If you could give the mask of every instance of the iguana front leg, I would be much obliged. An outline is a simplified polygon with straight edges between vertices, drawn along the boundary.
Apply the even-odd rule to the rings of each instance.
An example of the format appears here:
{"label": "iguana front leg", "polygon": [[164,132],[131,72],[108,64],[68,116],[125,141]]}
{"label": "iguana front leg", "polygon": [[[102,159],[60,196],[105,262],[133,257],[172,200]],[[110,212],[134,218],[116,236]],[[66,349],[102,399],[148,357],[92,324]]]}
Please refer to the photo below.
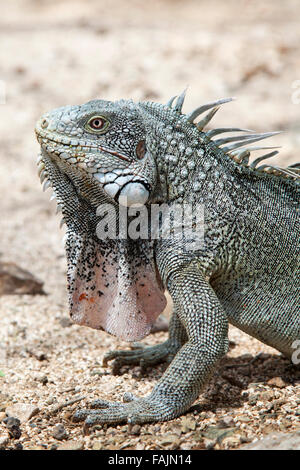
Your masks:
{"label": "iguana front leg", "polygon": [[112,367],[113,374],[117,374],[120,372],[120,368],[124,365],[139,365],[144,370],[147,366],[152,366],[161,362],[166,361],[170,362],[178,351],[187,340],[186,331],[176,313],[174,312],[170,320],[169,327],[169,338],[164,343],[148,347],[142,347],[132,350],[117,350],[108,352],[104,357],[103,362],[103,366],[106,367],[109,361],[114,360]]}
{"label": "iguana front leg", "polygon": [[118,423],[122,422],[139,423],[168,420],[177,417],[188,409],[198,396],[202,387],[208,380],[220,358],[228,350],[228,341],[227,336],[228,324],[226,316],[213,290],[195,265],[191,264],[187,267],[173,272],[168,282],[168,288],[173,300],[176,314],[186,330],[188,339],[178,352],[166,371],[148,397],[136,399],[128,403],[114,403],[103,401],[99,401],[100,410],[78,410],[74,417],[75,420],[86,419],[86,425],[92,425],[99,423]]}

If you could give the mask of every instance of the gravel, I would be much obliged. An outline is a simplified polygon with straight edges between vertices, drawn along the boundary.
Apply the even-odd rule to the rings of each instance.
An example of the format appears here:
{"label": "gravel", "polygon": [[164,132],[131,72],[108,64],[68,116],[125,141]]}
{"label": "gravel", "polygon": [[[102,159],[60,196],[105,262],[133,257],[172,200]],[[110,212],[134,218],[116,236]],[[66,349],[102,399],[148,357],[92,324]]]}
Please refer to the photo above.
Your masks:
{"label": "gravel", "polygon": [[[123,368],[121,376],[114,376],[100,365],[107,350],[128,348],[128,344],[105,333],[74,325],[69,322],[66,291],[66,263],[61,240],[65,231],[59,231],[59,217],[55,215],[55,202],[49,202],[50,193],[42,193],[35,164],[39,149],[33,133],[35,122],[42,113],[55,107],[83,102],[96,97],[107,99],[127,98],[166,101],[190,84],[185,110],[189,110],[201,103],[225,96],[238,96],[238,102],[226,106],[215,116],[214,125],[253,128],[259,132],[286,129],[285,133],[273,138],[269,145],[282,145],[281,154],[273,160],[284,165],[295,163],[300,148],[299,107],[292,104],[293,83],[298,77],[300,32],[298,22],[300,7],[296,2],[251,1],[201,2],[201,9],[198,0],[182,2],[156,0],[132,5],[116,0],[114,13],[105,7],[106,2],[76,0],[70,9],[70,1],[56,0],[40,5],[34,0],[15,0],[6,3],[0,19],[0,36],[5,35],[6,47],[0,49],[0,64],[6,64],[0,80],[4,80],[7,91],[6,105],[0,105],[0,185],[3,196],[0,207],[0,262],[13,262],[42,282],[45,295],[5,295],[0,298],[0,449],[156,449],[238,449],[270,434],[278,436],[295,433],[299,430],[300,374],[279,352],[230,327],[230,352],[221,362],[200,397],[186,415],[165,423],[148,424],[130,429],[127,425],[97,426],[86,434],[81,423],[74,423],[71,418],[77,409],[88,407],[94,399],[121,400],[125,392],[140,396],[147,395],[164,371],[165,365],[158,365],[142,374],[139,367]],[[143,342],[149,346],[166,340],[167,332],[158,332],[148,336]],[[280,446],[281,436],[271,445]]]}

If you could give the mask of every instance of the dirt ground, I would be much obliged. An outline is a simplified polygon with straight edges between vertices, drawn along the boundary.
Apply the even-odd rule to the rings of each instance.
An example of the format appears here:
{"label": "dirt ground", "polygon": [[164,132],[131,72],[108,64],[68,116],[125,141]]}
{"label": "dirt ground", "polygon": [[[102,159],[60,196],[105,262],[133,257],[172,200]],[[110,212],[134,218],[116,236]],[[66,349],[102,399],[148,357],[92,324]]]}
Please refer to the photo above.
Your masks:
{"label": "dirt ground", "polygon": [[[127,344],[105,333],[69,324],[66,291],[66,267],[59,216],[55,216],[55,202],[49,202],[50,192],[42,193],[35,164],[39,149],[33,131],[35,122],[43,112],[59,106],[82,103],[93,98],[166,101],[189,85],[185,108],[186,112],[199,104],[227,96],[236,96],[238,101],[224,106],[214,119],[214,125],[244,127],[260,131],[285,130],[268,143],[282,146],[278,160],[283,167],[300,160],[300,95],[300,65],[299,54],[300,32],[299,23],[300,5],[298,0],[243,0],[239,1],[165,0],[140,1],[102,0],[52,0],[10,0],[0,7],[0,183],[1,191],[0,214],[0,261],[13,261],[45,282],[46,295],[0,296],[0,368],[4,376],[0,378],[0,440],[5,448],[43,449],[60,448],[103,449],[235,449],[273,431],[291,431],[299,428],[300,376],[279,353],[233,328],[230,332],[231,348],[196,404],[186,415],[170,422],[137,426],[99,426],[86,436],[81,424],[73,424],[72,418],[75,408],[88,406],[95,397],[120,400],[124,392],[130,391],[138,395],[146,395],[164,371],[164,365],[157,366],[142,376],[138,367],[124,370],[124,375],[113,376],[110,369],[102,369],[101,363],[104,353],[115,348],[128,348]],[[10,408],[28,410],[30,405],[34,416],[21,415],[21,438],[9,439],[3,420]],[[167,334],[160,332],[145,338],[144,344],[155,344],[164,340]],[[63,441],[54,436],[57,423],[64,426],[66,433]],[[57,409],[58,405],[75,398],[82,399],[78,403]]]}

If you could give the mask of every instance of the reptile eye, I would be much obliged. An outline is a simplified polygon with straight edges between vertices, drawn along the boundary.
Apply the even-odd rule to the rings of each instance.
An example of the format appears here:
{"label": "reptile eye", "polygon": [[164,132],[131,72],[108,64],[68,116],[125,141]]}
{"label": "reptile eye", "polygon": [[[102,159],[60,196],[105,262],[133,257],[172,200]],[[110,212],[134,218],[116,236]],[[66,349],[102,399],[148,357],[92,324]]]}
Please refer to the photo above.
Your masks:
{"label": "reptile eye", "polygon": [[96,118],[94,119],[89,123],[91,128],[96,129],[100,129],[104,126],[104,122],[103,120],[99,118]]}
{"label": "reptile eye", "polygon": [[137,144],[136,150],[136,154],[138,158],[139,159],[143,159],[145,155],[146,151],[146,147],[144,139]]}
{"label": "reptile eye", "polygon": [[95,116],[91,118],[90,118],[86,125],[87,130],[99,133],[104,133],[107,129],[109,125],[109,121],[103,117],[101,116]]}

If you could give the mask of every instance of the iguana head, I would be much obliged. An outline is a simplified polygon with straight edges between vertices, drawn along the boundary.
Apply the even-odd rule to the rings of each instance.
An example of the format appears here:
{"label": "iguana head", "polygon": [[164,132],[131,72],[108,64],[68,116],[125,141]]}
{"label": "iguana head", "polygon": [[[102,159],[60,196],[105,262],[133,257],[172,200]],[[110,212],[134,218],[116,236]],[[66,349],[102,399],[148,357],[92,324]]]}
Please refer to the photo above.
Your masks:
{"label": "iguana head", "polygon": [[[146,141],[146,132],[141,113],[136,105],[130,101],[109,102],[100,100],[95,100],[80,106],[67,106],[53,111],[42,116],[37,125],[36,132],[43,151],[50,155],[52,159],[67,176],[72,171],[71,180],[77,170],[80,175],[88,176],[89,186],[95,189],[103,188],[103,193],[115,201],[130,206],[134,204],[144,204],[148,201],[150,193],[155,184],[156,172],[155,164],[151,153],[147,152]],[[75,187],[80,190],[77,186],[74,179]]]}

